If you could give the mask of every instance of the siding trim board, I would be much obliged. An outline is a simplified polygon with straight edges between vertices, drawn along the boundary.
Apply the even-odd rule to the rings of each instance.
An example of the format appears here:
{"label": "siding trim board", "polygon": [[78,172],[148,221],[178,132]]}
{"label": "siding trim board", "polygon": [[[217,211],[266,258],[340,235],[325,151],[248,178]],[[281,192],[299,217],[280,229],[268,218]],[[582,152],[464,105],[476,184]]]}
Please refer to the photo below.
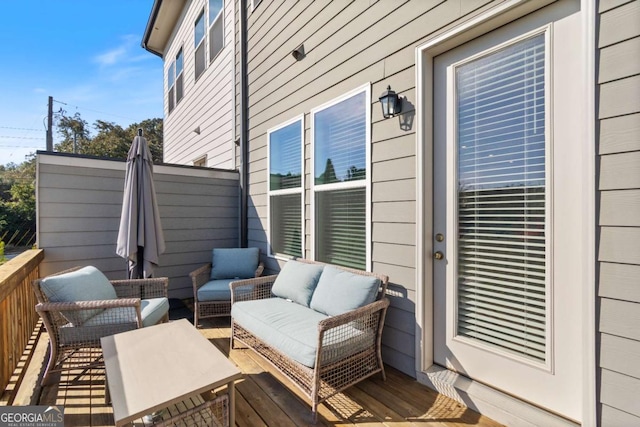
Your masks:
{"label": "siding trim board", "polygon": [[637,366],[640,350],[640,335],[636,329],[640,316],[640,246],[637,241],[640,234],[640,181],[639,177],[640,162],[640,61],[637,52],[640,42],[640,0],[601,0],[599,13],[600,25],[597,30],[599,52],[598,85],[601,95],[598,101],[599,135],[600,197],[598,257],[599,264],[598,329],[600,342],[596,375],[600,379],[599,400],[601,407],[599,423],[604,426],[640,425],[637,397],[640,392],[640,371]]}
{"label": "siding trim board", "polygon": [[[424,148],[433,146],[431,133],[433,96],[431,85],[423,81],[423,76],[430,74],[434,57],[492,30],[515,20],[552,2],[529,2],[513,0],[500,3],[473,16],[465,21],[452,24],[442,31],[433,35],[416,48],[416,111],[422,112],[416,116],[417,160],[417,230],[418,242],[416,250],[416,369],[419,379],[438,391],[454,391],[459,401],[498,421],[509,424],[516,423],[512,416],[519,414],[517,423],[530,422],[537,425],[550,425],[549,412],[531,406],[525,411],[522,402],[505,396],[473,381],[456,375],[433,364],[433,344],[432,333],[434,325],[430,309],[433,305],[433,290],[426,284],[433,273],[431,264],[422,261],[431,258],[431,244],[434,233],[429,214],[432,210],[433,183],[425,177],[431,176],[432,152]],[[586,186],[593,189],[592,195],[583,202],[586,218],[583,232],[588,246],[584,257],[586,264],[586,291],[582,298],[582,316],[587,325],[595,325],[595,282],[595,231],[596,227],[595,192],[595,117],[596,63],[595,46],[596,0],[580,0],[583,32],[581,36],[584,42],[582,52],[586,70],[584,76],[587,106],[584,118],[587,140],[593,142],[581,153],[585,166]],[[596,367],[595,354],[596,337],[595,327],[585,326],[583,338],[585,359],[583,368],[582,423],[586,425],[597,425],[597,400],[595,374]],[[553,417],[558,426],[567,424],[566,420]]]}

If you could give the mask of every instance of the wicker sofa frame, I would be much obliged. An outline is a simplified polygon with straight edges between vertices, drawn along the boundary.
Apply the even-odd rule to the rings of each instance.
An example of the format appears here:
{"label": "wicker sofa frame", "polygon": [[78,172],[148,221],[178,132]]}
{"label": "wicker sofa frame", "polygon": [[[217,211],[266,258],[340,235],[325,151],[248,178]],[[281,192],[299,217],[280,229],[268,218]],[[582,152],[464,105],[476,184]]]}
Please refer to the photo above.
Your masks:
{"label": "wicker sofa frame", "polygon": [[[53,373],[67,370],[100,366],[104,364],[99,338],[142,327],[141,298],[149,298],[168,297],[168,277],[157,278],[118,280],[109,280],[116,292],[117,299],[93,301],[59,302],[50,302],[41,287],[43,278],[36,279],[32,284],[38,303],[35,308],[42,319],[49,336],[50,346],[49,360],[42,381],[42,385],[48,384]],[[117,308],[109,318],[104,318],[101,324],[89,326],[73,326],[61,313],[72,311],[112,309]],[[51,275],[53,276],[78,270],[79,266]],[[167,313],[158,323],[169,321]]]}
{"label": "wicker sofa frame", "polygon": [[[229,317],[231,308],[231,299],[227,300],[205,301],[198,301],[197,294],[198,289],[205,284],[211,279],[212,262],[209,262],[189,274],[192,281],[194,300],[194,325],[198,328],[200,319],[216,317]],[[264,265],[261,260],[255,273],[255,277],[260,277],[264,269]]]}
{"label": "wicker sofa frame", "polygon": [[[245,345],[267,360],[273,367],[293,382],[311,402],[313,421],[317,420],[317,406],[339,392],[379,372],[386,379],[381,352],[381,340],[385,317],[389,302],[385,296],[389,276],[335,266],[333,266],[360,275],[380,278],[381,286],[375,302],[343,314],[326,318],[318,323],[317,350],[314,367],[310,368],[292,359],[276,348],[269,345],[234,321],[232,316],[231,325],[232,329],[230,347],[233,350],[236,341]],[[278,275],[271,275],[258,278],[231,282],[232,303],[275,297],[270,291]],[[363,350],[360,342],[357,346],[361,350],[354,354],[348,342],[358,340],[354,333],[356,329],[360,331],[368,331],[371,338],[369,345]],[[323,263],[301,259],[296,260],[311,264],[328,265]],[[332,344],[339,343],[344,344],[337,346]]]}

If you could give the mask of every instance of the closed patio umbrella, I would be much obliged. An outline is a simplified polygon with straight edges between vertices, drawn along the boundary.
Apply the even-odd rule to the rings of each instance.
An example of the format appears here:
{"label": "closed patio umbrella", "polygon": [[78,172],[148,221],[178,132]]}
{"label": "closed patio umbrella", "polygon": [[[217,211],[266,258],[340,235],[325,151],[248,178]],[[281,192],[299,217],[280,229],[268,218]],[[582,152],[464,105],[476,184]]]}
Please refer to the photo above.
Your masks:
{"label": "closed patio umbrella", "polygon": [[146,140],[142,135],[142,130],[138,129],[138,135],[134,139],[128,154],[126,166],[123,203],[117,243],[116,254],[128,260],[128,278],[146,278],[153,276],[153,268],[158,265],[159,255],[165,251],[165,244],[160,219],[153,179],[153,165],[151,153]]}

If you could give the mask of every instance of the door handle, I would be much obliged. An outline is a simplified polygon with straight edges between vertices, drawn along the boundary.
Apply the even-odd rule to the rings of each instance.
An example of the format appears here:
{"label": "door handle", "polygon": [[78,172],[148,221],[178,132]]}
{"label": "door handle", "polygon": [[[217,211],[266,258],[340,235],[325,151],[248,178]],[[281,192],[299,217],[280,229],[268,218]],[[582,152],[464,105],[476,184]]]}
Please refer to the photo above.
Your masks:
{"label": "door handle", "polygon": [[434,254],[434,258],[437,260],[442,260],[444,258],[444,254],[440,251],[436,251]]}

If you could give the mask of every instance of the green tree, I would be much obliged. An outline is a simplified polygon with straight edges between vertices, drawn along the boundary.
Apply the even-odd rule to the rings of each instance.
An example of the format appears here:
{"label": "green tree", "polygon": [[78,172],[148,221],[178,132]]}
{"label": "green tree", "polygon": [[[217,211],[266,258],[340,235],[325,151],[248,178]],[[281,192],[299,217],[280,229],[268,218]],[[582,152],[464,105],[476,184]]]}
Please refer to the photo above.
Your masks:
{"label": "green tree", "polygon": [[82,119],[80,114],[76,113],[73,117],[62,116],[58,121],[58,134],[62,137],[62,141],[55,146],[55,151],[74,153],[74,137],[75,139],[75,153],[117,159],[126,159],[131,144],[140,127],[143,131],[143,135],[148,142],[154,163],[162,163],[163,155],[163,120],[159,118],[148,119],[138,123],[134,123],[124,129],[119,125],[112,122],[97,120],[93,126],[96,131],[95,137],[90,134],[87,127],[87,122]]}
{"label": "green tree", "polygon": [[0,200],[0,237],[5,243],[14,245],[18,244],[29,245],[34,242],[35,228],[35,175],[36,169],[35,156],[33,155],[20,165],[8,164],[2,170],[2,200]]}
{"label": "green tree", "polygon": [[54,147],[55,151],[82,154],[90,154],[86,148],[91,140],[87,122],[81,118],[80,113],[75,113],[73,117],[66,116],[63,112],[57,119],[57,131],[62,140]]}

